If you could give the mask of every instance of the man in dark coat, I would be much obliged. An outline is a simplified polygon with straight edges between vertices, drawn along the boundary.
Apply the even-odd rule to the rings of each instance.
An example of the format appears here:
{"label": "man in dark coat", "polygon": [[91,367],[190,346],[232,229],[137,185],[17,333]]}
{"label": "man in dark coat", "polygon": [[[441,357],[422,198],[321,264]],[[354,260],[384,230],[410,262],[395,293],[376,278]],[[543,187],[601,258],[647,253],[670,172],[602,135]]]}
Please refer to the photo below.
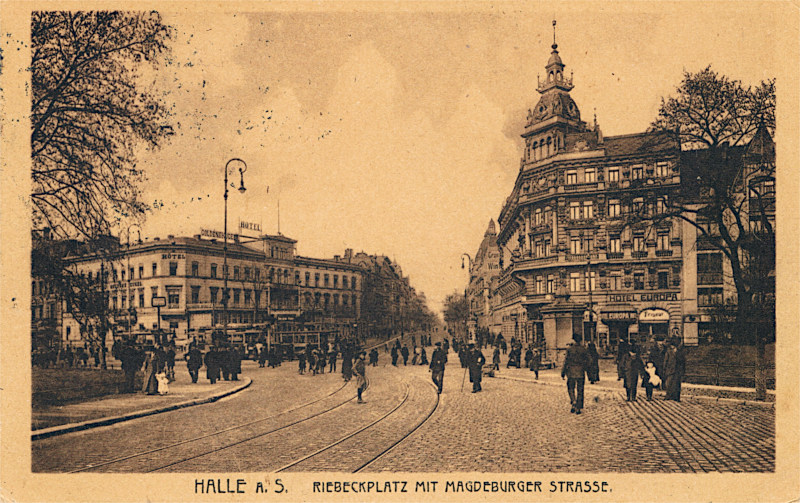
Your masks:
{"label": "man in dark coat", "polygon": [[618,344],[617,351],[616,362],[618,374],[618,380],[622,380],[624,376],[624,367],[628,352],[628,344],[624,341],[620,341]]}
{"label": "man in dark coat", "polygon": [[345,382],[349,382],[352,378],[353,374],[353,349],[350,344],[346,344],[344,349],[342,351],[342,375]]}
{"label": "man in dark coat", "polygon": [[202,354],[196,346],[192,346],[186,356],[187,364],[187,368],[192,380],[192,383],[197,383],[199,375],[199,370],[202,365]]}
{"label": "man in dark coat", "polygon": [[590,357],[590,365],[588,373],[588,378],[591,385],[599,381],[599,354],[594,343],[595,342],[589,342],[587,349]]}
{"label": "man in dark coat", "polygon": [[436,342],[436,348],[432,354],[429,367],[432,373],[432,379],[437,388],[437,392],[441,395],[443,388],[443,381],[445,368],[447,361],[447,356],[440,342]]}
{"label": "man in dark coat", "polygon": [[238,376],[241,372],[241,367],[242,355],[239,348],[231,346],[229,350],[230,371],[231,375],[231,380],[238,381]]}
{"label": "man in dark coat", "polygon": [[665,379],[666,400],[680,401],[681,386],[681,382],[685,369],[685,355],[682,348],[678,349],[679,342],[671,338],[664,356],[663,371]]}
{"label": "man in dark coat", "polygon": [[205,356],[205,363],[207,371],[206,376],[209,380],[211,384],[215,384],[220,377],[221,366],[220,357],[220,353],[217,348],[212,346]]}
{"label": "man in dark coat", "polygon": [[590,364],[590,358],[587,349],[581,344],[582,340],[582,335],[574,332],[573,337],[574,343],[568,347],[561,374],[562,379],[567,378],[567,388],[571,403],[571,413],[580,414],[583,407],[584,399],[584,394],[585,376]]}
{"label": "man in dark coat", "polygon": [[396,346],[392,346],[391,353],[392,365],[395,366],[397,365],[397,361],[399,356],[398,350]]}
{"label": "man in dark coat", "polygon": [[125,375],[125,393],[131,393],[135,391],[135,377],[136,373],[141,367],[143,360],[141,353],[136,349],[132,343],[128,342],[118,348],[118,352],[121,363],[122,369]]}
{"label": "man in dark coat", "polygon": [[468,347],[468,362],[467,364],[469,369],[470,381],[473,385],[472,394],[482,390],[481,385],[483,366],[485,363],[485,358],[480,349],[476,348],[474,344],[470,343]]}
{"label": "man in dark coat", "polygon": [[624,361],[624,365],[623,378],[627,396],[626,401],[636,402],[637,390],[640,378],[646,376],[643,363],[639,354],[639,350],[636,344],[633,344],[628,347],[628,354]]}
{"label": "man in dark coat", "polygon": [[403,345],[401,350],[401,354],[403,358],[403,365],[407,365],[408,360],[409,356],[409,351],[406,345]]}
{"label": "man in dark coat", "polygon": [[535,379],[539,380],[538,379],[539,375],[539,370],[541,362],[541,354],[539,348],[534,348],[532,351],[532,355],[530,365],[530,371],[535,372]]}

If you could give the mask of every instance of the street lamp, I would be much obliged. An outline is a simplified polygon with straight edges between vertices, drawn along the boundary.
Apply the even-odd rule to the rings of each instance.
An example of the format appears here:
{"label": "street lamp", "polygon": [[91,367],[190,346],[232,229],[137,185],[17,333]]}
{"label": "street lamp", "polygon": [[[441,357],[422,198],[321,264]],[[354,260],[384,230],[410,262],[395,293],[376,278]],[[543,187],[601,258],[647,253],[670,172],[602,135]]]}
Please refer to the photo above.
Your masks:
{"label": "street lamp", "polygon": [[240,193],[244,193],[246,189],[243,182],[243,174],[247,171],[247,166],[245,162],[238,158],[233,158],[226,163],[224,171],[224,221],[223,244],[223,341],[227,343],[228,337],[227,333],[228,325],[228,278],[227,255],[227,211],[228,189],[228,171],[231,163],[237,162],[240,163],[238,170],[240,174],[240,186],[238,189]]}
{"label": "street lamp", "polygon": [[131,340],[132,335],[133,300],[131,286],[131,282],[133,274],[130,267],[130,233],[132,228],[137,227],[138,241],[141,244],[141,239],[140,226],[135,223],[127,226],[126,237],[126,242],[127,274],[128,278],[127,283],[128,314],[128,340]]}
{"label": "street lamp", "polygon": [[[588,304],[589,312],[588,311],[589,319],[589,335],[588,339],[592,342],[596,341],[595,340],[595,336],[596,330],[593,311],[592,286],[591,258],[588,258],[587,261],[587,279],[586,277],[589,302]],[[584,339],[587,339],[586,334],[584,334]]]}
{"label": "street lamp", "polygon": [[469,265],[469,275],[467,283],[465,287],[464,293],[465,305],[466,309],[465,318],[465,334],[471,341],[471,338],[469,334],[468,323],[469,316],[471,312],[467,295],[467,290],[469,286],[471,279],[471,273],[473,265],[473,261],[471,257],[468,253],[462,253],[461,259],[462,261],[461,268],[465,269],[464,257],[466,257]]}

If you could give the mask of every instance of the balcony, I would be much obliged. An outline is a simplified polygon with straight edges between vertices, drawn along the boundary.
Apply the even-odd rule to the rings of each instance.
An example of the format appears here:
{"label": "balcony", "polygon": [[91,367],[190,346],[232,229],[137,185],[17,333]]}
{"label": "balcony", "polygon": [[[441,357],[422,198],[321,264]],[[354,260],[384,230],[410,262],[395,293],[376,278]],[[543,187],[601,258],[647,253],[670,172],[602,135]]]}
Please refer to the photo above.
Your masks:
{"label": "balcony", "polygon": [[624,253],[622,252],[607,252],[606,257],[607,255],[607,259],[620,259],[624,258]]}
{"label": "balcony", "polygon": [[598,182],[590,182],[586,183],[579,183],[567,185],[564,185],[564,192],[578,192],[589,191],[598,189]]}
{"label": "balcony", "polygon": [[589,259],[589,255],[585,253],[573,254],[570,253],[566,255],[566,260],[569,262],[585,262]]}
{"label": "balcony", "polygon": [[697,274],[697,283],[700,285],[719,285],[723,283],[723,273],[701,273],[703,272]]}
{"label": "balcony", "polygon": [[633,251],[631,254],[632,258],[636,259],[647,258],[648,256],[648,251]]}
{"label": "balcony", "polygon": [[657,257],[667,257],[672,256],[672,250],[656,250],[655,254],[656,254]]}
{"label": "balcony", "polygon": [[188,303],[186,307],[187,311],[199,311],[217,309],[222,309],[222,304],[215,304],[210,302],[208,303]]}

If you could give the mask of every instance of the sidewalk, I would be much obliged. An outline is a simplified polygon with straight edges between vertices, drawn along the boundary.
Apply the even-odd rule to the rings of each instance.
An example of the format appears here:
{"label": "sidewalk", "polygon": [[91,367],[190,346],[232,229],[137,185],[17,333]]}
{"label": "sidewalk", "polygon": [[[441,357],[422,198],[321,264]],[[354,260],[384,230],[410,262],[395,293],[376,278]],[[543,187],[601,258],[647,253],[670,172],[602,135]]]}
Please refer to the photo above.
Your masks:
{"label": "sidewalk", "polygon": [[[754,388],[731,387],[682,383],[682,397],[706,401],[722,401],[774,407],[775,390],[768,390],[767,402],[755,401],[755,392]],[[499,371],[494,376],[501,378],[552,386],[565,386],[565,381],[561,379],[559,367],[539,371],[539,380],[535,379],[535,373],[526,368],[519,369],[504,367],[507,360],[503,359]],[[625,390],[621,380],[617,380],[616,368],[612,361],[600,360],[600,381],[595,384],[586,383],[585,388],[586,392],[618,393],[620,398],[624,398]],[[653,392],[655,397],[663,396],[665,392],[657,390]],[[643,387],[639,393],[644,394]]]}
{"label": "sidewalk", "polygon": [[169,386],[169,393],[165,395],[147,395],[142,392],[114,395],[62,405],[56,405],[32,410],[32,440],[115,423],[167,411],[214,401],[247,388],[251,383],[250,377],[240,377],[240,381],[219,381],[212,386],[204,376],[203,368],[198,383],[192,383],[184,364],[176,363],[176,379]]}

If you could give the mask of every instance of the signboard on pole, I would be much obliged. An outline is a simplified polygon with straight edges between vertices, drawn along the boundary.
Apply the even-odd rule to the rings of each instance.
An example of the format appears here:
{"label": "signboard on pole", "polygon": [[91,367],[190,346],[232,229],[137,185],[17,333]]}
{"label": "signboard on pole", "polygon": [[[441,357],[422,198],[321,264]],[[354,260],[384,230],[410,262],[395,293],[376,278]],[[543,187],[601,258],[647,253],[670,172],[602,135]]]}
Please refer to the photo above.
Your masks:
{"label": "signboard on pole", "polygon": [[165,307],[166,305],[166,297],[160,296],[153,296],[151,300],[151,306],[154,307]]}

